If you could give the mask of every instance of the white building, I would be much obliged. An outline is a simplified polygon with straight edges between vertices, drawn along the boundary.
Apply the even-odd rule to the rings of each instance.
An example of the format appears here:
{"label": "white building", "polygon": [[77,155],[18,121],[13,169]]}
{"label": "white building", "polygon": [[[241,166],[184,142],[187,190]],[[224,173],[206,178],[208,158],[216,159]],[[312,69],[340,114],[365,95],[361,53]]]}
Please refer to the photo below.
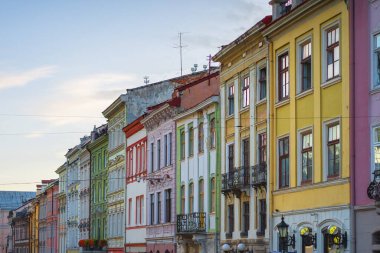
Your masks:
{"label": "white building", "polygon": [[59,175],[59,192],[57,196],[58,201],[59,205],[59,211],[58,232],[58,252],[61,253],[66,253],[67,245],[67,205],[66,201],[67,183],[67,164],[65,163],[59,167],[55,172]]}
{"label": "white building", "polygon": [[127,170],[126,181],[126,241],[125,246],[127,252],[146,252],[146,240],[145,242],[146,234],[146,199],[145,195],[146,191],[146,183],[145,179],[146,175],[146,156],[147,142],[146,131],[143,127],[140,121],[142,117],[140,117],[123,129],[125,133],[127,145],[126,154],[127,159],[126,166]]}

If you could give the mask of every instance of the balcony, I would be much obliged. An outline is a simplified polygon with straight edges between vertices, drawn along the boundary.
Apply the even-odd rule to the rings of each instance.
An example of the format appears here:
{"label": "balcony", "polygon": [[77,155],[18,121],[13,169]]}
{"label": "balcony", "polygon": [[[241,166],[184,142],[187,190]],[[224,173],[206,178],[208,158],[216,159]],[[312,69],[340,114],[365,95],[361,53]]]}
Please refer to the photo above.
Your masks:
{"label": "balcony", "polygon": [[177,215],[177,233],[199,233],[206,232],[206,213],[204,212],[196,212],[194,213]]}
{"label": "balcony", "polygon": [[369,185],[367,189],[367,194],[369,198],[375,200],[376,202],[380,202],[380,169],[378,169],[373,172],[374,176],[374,178],[372,182]]}
{"label": "balcony", "polygon": [[239,198],[241,194],[241,190],[249,188],[250,184],[250,171],[249,167],[237,167],[239,168],[234,168],[234,170],[226,173],[222,175],[222,193],[225,194],[232,193],[236,195]]}
{"label": "balcony", "polygon": [[266,188],[267,182],[267,168],[266,163],[261,163],[252,167],[252,188],[253,186],[256,190],[262,187]]}

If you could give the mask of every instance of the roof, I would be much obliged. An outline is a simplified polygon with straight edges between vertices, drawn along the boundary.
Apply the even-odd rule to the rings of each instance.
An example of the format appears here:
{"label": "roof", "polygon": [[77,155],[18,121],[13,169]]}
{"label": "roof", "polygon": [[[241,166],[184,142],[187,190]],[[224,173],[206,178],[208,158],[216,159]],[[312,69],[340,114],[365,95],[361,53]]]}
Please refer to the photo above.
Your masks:
{"label": "roof", "polygon": [[22,203],[26,201],[35,197],[36,196],[36,192],[31,192],[11,191],[0,191],[0,209],[12,210],[17,208],[22,205]]}

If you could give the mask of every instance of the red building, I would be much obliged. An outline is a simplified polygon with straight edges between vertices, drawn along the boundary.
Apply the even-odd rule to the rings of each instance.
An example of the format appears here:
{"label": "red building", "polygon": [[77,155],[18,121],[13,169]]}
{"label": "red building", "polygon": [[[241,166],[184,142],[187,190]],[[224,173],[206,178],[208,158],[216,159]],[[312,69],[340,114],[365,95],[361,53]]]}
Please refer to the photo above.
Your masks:
{"label": "red building", "polygon": [[58,217],[58,206],[57,195],[59,191],[59,180],[43,180],[41,184],[46,184],[46,187],[42,188],[41,193],[36,197],[38,200],[40,205],[39,220],[39,253],[58,253],[58,235],[57,231]]}

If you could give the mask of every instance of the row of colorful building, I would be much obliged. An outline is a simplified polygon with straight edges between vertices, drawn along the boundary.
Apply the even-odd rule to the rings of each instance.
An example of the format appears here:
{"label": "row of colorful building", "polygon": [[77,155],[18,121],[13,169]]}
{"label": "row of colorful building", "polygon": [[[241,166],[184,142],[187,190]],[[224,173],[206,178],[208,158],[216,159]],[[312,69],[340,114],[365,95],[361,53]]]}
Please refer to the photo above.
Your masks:
{"label": "row of colorful building", "polygon": [[[380,1],[306,0],[271,0],[272,15],[264,18],[235,40],[222,48],[212,59],[221,66],[128,90],[102,112],[108,123],[94,128],[89,136],[81,138],[80,143],[67,151],[65,163],[56,170],[60,180],[49,181],[33,200],[25,203],[8,217],[14,225],[24,210],[28,210],[30,243],[21,248],[14,247],[10,252],[19,253],[39,252],[48,253],[71,253],[89,250],[106,250],[111,253],[124,252],[174,253],[223,252],[380,252]],[[13,225],[14,244],[20,231]]]}

